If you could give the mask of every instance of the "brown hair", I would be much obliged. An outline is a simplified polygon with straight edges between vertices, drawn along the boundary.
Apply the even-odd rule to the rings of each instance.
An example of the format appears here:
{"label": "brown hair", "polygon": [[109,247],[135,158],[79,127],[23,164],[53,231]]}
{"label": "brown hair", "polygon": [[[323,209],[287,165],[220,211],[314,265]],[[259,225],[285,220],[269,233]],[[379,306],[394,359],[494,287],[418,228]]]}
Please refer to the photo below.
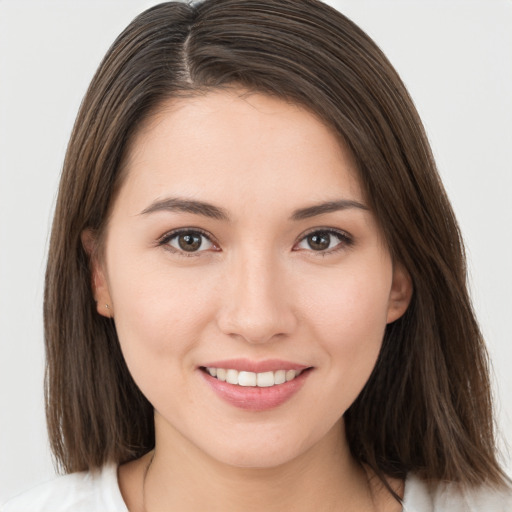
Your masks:
{"label": "brown hair", "polygon": [[66,472],[95,468],[109,461],[121,463],[141,456],[154,446],[153,409],[133,381],[124,362],[113,322],[97,314],[91,289],[90,265],[79,236],[86,229],[92,229],[100,239],[108,220],[109,209],[123,178],[120,172],[123,156],[137,128],[166,99],[236,84],[300,104],[315,112],[340,135],[354,154],[364,190],[393,255],[408,269],[414,285],[413,301],[403,317],[387,327],[377,365],[359,397],[345,414],[347,436],[354,458],[371,466],[380,475],[404,477],[409,470],[428,478],[475,484],[485,481],[499,485],[507,479],[496,461],[487,356],[466,288],[466,270],[463,248],[456,220],[438,176],[422,125],[407,91],[392,66],[370,38],[342,14],[316,0],[209,0],[195,5],[171,2],[153,7],[136,18],[112,45],[93,79],[78,114],[65,159],[52,232],[46,279],[44,311],[47,358],[47,416],[51,445],[57,460]]}

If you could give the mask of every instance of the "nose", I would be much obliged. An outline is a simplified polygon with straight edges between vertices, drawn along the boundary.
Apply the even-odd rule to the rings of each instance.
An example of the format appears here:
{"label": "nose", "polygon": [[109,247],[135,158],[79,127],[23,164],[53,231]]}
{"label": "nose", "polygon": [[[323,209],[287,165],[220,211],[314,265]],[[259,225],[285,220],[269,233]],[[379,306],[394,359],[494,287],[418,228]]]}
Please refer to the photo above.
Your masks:
{"label": "nose", "polygon": [[251,254],[240,258],[231,265],[222,294],[223,298],[217,319],[220,330],[228,335],[241,338],[250,343],[257,344],[266,343],[291,334],[296,327],[297,319],[292,306],[291,300],[293,296],[287,288],[285,274],[276,262],[271,261],[271,257],[260,254]]}

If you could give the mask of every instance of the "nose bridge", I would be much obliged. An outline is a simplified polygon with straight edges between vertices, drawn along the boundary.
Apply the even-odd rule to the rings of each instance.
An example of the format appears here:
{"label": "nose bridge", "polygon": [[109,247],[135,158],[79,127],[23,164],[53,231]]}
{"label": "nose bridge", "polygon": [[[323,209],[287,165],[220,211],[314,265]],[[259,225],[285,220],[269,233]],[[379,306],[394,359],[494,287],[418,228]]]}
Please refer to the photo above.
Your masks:
{"label": "nose bridge", "polygon": [[262,343],[272,340],[275,336],[288,334],[293,330],[295,319],[289,303],[286,299],[285,284],[285,277],[280,266],[279,258],[268,251],[258,250],[246,250],[233,257],[227,277],[225,302],[219,323],[223,331],[228,334],[241,336],[247,341],[253,343]]}

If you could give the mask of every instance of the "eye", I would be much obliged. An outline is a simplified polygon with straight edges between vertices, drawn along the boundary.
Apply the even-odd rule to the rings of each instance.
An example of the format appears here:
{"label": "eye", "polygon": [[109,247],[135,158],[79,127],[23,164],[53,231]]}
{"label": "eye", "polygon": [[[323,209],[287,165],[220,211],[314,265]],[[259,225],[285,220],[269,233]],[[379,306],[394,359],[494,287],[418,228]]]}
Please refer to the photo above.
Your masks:
{"label": "eye", "polygon": [[174,252],[189,253],[196,253],[205,251],[216,247],[209,237],[204,233],[197,230],[188,229],[186,230],[175,231],[166,235],[159,241],[159,245],[167,246]]}
{"label": "eye", "polygon": [[317,252],[334,252],[337,250],[352,244],[352,240],[350,236],[340,231],[330,230],[318,230],[311,232],[301,239],[297,245],[296,244],[297,249],[306,250],[311,250]]}

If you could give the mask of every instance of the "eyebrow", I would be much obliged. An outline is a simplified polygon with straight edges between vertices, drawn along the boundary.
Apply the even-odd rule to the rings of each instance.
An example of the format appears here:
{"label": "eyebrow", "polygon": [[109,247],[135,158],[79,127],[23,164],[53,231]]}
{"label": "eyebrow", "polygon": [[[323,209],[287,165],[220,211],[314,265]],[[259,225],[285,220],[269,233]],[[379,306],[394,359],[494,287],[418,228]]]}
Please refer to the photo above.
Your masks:
{"label": "eyebrow", "polygon": [[167,198],[162,200],[156,201],[141,212],[141,215],[144,215],[160,211],[180,212],[196,214],[219,220],[229,221],[229,216],[226,210],[208,203],[196,200],[177,198]]}
{"label": "eyebrow", "polygon": [[368,207],[361,203],[353,200],[349,200],[341,199],[343,200],[330,201],[295,210],[290,219],[296,221],[307,219],[316,216],[329,213],[354,208],[369,211]]}
{"label": "eyebrow", "polygon": [[[178,212],[190,213],[200,215],[218,220],[229,221],[230,217],[225,209],[202,201],[180,198],[167,198],[165,199],[156,201],[142,211],[140,215],[145,215],[161,211]],[[353,200],[341,199],[343,200],[330,201],[295,210],[290,217],[290,220],[297,221],[306,219],[320,215],[353,208],[369,211],[368,207],[361,203]]]}

